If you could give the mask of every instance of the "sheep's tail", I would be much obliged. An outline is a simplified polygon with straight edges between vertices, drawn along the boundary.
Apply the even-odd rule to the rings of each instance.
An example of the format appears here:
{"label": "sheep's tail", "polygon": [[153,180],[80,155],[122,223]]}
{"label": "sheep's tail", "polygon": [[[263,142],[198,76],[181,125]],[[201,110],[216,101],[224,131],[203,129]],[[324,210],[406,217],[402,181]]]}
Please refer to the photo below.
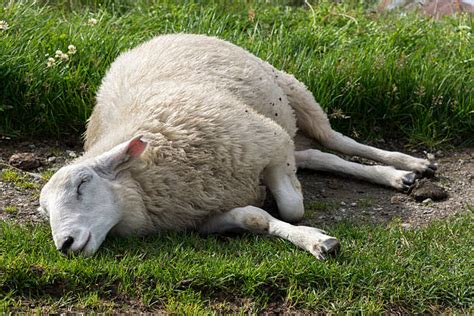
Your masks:
{"label": "sheep's tail", "polygon": [[298,128],[307,136],[314,139],[321,144],[327,143],[333,132],[329,120],[326,114],[320,106],[315,100],[312,94],[305,85],[300,82],[293,76],[283,72],[279,72],[279,75],[276,79],[281,88],[287,96],[290,105],[294,110],[296,115]]}

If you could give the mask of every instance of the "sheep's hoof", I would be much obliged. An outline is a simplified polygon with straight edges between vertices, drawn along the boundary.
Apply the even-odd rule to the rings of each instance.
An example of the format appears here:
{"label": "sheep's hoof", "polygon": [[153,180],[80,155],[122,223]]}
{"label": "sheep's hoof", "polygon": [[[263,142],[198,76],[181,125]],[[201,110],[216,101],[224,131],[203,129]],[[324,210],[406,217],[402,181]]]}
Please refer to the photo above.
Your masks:
{"label": "sheep's hoof", "polygon": [[417,178],[417,174],[413,172],[411,172],[407,174],[402,178],[402,185],[401,190],[406,193],[409,193],[413,187],[414,183],[415,185],[415,181]]}
{"label": "sheep's hoof", "polygon": [[335,238],[331,238],[324,241],[321,246],[322,254],[325,256],[335,256],[340,253],[341,249],[341,245],[339,240]]}
{"label": "sheep's hoof", "polygon": [[414,184],[416,179],[416,174],[413,172],[411,172],[404,176],[402,180],[403,182],[403,184],[408,185],[410,186]]}
{"label": "sheep's hoof", "polygon": [[437,164],[433,163],[430,163],[427,168],[423,171],[421,175],[424,177],[429,178],[435,177],[434,176],[436,171],[438,167]]}

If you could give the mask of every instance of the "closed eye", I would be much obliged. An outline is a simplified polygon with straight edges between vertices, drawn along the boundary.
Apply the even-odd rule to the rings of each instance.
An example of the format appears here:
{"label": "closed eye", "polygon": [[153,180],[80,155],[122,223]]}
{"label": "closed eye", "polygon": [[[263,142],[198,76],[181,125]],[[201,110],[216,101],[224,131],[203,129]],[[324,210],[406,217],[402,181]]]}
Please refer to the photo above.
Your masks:
{"label": "closed eye", "polygon": [[81,189],[82,185],[88,181],[87,179],[82,179],[77,188],[77,192],[78,196],[81,196],[82,194]]}

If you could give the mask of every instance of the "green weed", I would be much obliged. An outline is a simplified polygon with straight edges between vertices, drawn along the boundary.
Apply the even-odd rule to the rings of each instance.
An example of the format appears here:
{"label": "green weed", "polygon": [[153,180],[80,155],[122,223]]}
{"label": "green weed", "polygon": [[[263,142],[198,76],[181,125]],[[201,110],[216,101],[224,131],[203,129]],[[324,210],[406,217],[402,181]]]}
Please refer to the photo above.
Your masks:
{"label": "green weed", "polygon": [[48,182],[50,178],[54,175],[55,172],[51,170],[46,170],[41,173],[41,179],[44,183]]}
{"label": "green weed", "polygon": [[338,204],[336,202],[316,201],[311,201],[311,202],[306,204],[305,207],[305,209],[309,210],[324,211],[328,211],[337,208]]}
{"label": "green weed", "polygon": [[16,214],[18,212],[18,208],[15,206],[13,206],[9,205],[11,206],[7,206],[4,208],[4,212],[8,213],[9,214]]}
{"label": "green weed", "polygon": [[30,180],[28,176],[24,175],[13,169],[5,169],[1,171],[1,180],[4,182],[15,184],[13,185],[20,190],[39,190],[39,185],[38,183],[31,180]]}
{"label": "green weed", "polygon": [[374,205],[375,202],[374,201],[372,198],[361,198],[357,200],[357,206],[361,208],[368,208]]}

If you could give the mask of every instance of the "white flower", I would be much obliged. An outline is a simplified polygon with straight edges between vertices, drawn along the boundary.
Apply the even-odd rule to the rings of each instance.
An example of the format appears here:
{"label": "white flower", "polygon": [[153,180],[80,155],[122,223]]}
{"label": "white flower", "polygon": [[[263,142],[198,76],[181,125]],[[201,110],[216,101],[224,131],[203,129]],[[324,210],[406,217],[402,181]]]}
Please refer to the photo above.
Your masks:
{"label": "white flower", "polygon": [[98,21],[96,21],[98,20],[94,18],[90,18],[88,21],[88,24],[91,25],[96,25]]}
{"label": "white flower", "polygon": [[61,50],[57,50],[55,53],[55,57],[60,59],[61,61],[65,61],[69,60],[69,57],[67,53],[63,53]]}
{"label": "white flower", "polygon": [[341,109],[337,108],[333,110],[333,112],[328,116],[332,118],[337,118],[337,119],[341,118],[342,119],[347,119],[351,117],[346,115],[345,115]]}
{"label": "white flower", "polygon": [[56,65],[56,62],[54,58],[53,57],[49,57],[47,61],[47,67],[51,67]]}
{"label": "white flower", "polygon": [[65,61],[69,60],[69,58],[68,54],[64,53],[62,54],[58,57],[62,60],[60,61]]}
{"label": "white flower", "polygon": [[75,54],[77,50],[75,46],[73,45],[69,45],[68,48],[68,54],[72,54],[71,55]]}
{"label": "white flower", "polygon": [[7,30],[9,27],[8,23],[6,21],[2,20],[0,20],[0,30]]}
{"label": "white flower", "polygon": [[472,29],[467,25],[459,25],[457,29],[460,31],[469,31]]}

